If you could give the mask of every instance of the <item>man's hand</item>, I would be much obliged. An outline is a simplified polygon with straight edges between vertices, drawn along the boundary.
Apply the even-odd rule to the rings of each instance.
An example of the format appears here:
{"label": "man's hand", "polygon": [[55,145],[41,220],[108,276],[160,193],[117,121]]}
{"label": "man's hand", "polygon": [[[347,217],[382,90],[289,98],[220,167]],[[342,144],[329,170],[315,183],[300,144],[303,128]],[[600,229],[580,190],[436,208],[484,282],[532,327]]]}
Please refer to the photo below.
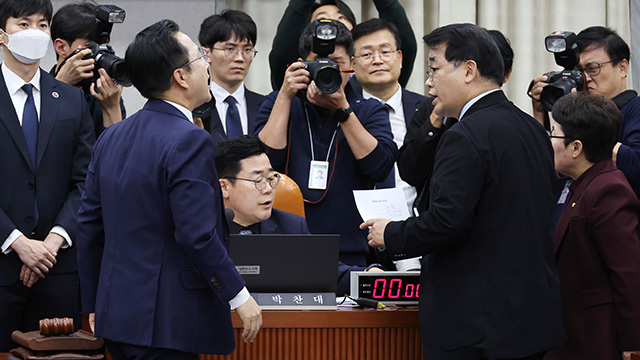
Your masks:
{"label": "man's hand", "polygon": [[48,273],[56,262],[57,251],[52,251],[45,245],[44,241],[33,240],[22,235],[13,242],[11,247],[19,256],[22,262],[40,278],[44,278],[44,274]]}
{"label": "man's hand", "polygon": [[58,71],[55,79],[59,80],[75,87],[81,80],[93,77],[94,59],[83,59],[84,56],[91,54],[91,49],[84,49],[67,59],[63,66]]}
{"label": "man's hand", "polygon": [[21,270],[19,279],[21,280],[26,287],[31,288],[37,281],[37,280],[41,278],[33,271],[27,266],[23,263]]}
{"label": "man's hand", "polygon": [[527,94],[532,100],[533,112],[533,117],[544,126],[544,120],[546,112],[544,105],[541,99],[541,93],[544,87],[548,85],[546,82],[549,78],[545,75],[542,75],[533,79],[531,89]]}
{"label": "man's hand", "polygon": [[612,158],[614,165],[618,166],[617,165],[617,157],[619,149],[622,144],[623,143],[617,142],[614,147],[612,153]]}
{"label": "man's hand", "polygon": [[253,342],[257,335],[262,324],[262,319],[261,310],[259,306],[251,296],[248,301],[243,304],[235,309],[243,323],[244,329],[242,333],[242,337],[245,342]]}
{"label": "man's hand", "polygon": [[96,82],[91,84],[90,89],[90,94],[97,99],[103,110],[103,124],[105,128],[117,122],[122,120],[122,114],[120,106],[120,100],[123,89],[123,87],[115,83],[108,74],[105,69],[101,68],[98,70],[99,76]]}
{"label": "man's hand", "polygon": [[95,313],[90,313],[88,318],[88,322],[92,333],[95,334]]}
{"label": "man's hand", "polygon": [[384,237],[384,232],[387,225],[392,220],[386,219],[373,219],[366,221],[360,225],[360,229],[364,229],[369,228],[369,232],[367,238],[369,246],[375,248],[386,248]]}
{"label": "man's hand", "polygon": [[306,89],[309,83],[309,72],[305,68],[305,66],[300,58],[298,61],[293,63],[287,68],[282,86],[279,92],[285,95],[290,99],[292,99],[296,95],[298,91]]}
{"label": "man's hand", "polygon": [[336,110],[341,109],[347,108],[350,106],[346,98],[343,87],[340,87],[335,93],[331,94],[326,94],[320,91],[316,84],[313,80],[308,87],[307,92],[307,99],[313,104],[321,107],[335,112]]}
{"label": "man's hand", "polygon": [[443,124],[444,118],[443,116],[436,115],[434,111],[432,111],[432,113],[430,115],[430,122],[432,125],[433,126],[437,128],[441,128]]}

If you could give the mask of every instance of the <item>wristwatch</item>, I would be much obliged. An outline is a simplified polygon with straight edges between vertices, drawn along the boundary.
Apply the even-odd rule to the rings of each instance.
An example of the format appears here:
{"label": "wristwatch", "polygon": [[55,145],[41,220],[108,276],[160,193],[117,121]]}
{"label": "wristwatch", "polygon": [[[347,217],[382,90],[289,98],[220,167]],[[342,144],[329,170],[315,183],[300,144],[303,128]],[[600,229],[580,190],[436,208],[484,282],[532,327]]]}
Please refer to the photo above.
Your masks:
{"label": "wristwatch", "polygon": [[334,116],[338,122],[342,123],[348,119],[350,115],[353,111],[350,107],[347,108],[339,109],[335,111]]}

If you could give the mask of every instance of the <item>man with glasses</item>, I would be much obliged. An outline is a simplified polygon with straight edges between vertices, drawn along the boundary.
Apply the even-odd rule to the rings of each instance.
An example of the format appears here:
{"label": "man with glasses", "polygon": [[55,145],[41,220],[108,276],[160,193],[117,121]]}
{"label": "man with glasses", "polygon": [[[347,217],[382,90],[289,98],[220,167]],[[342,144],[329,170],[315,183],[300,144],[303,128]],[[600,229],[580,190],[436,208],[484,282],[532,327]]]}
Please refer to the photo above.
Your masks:
{"label": "man with glasses", "polygon": [[[612,159],[614,163],[626,176],[636,195],[640,197],[640,98],[634,90],[628,89],[626,80],[629,68],[630,49],[621,37],[611,29],[600,26],[594,26],[583,30],[576,37],[580,59],[578,66],[583,72],[587,80],[586,86],[589,92],[600,94],[612,99],[621,111],[622,115],[622,126],[619,138],[612,152]],[[540,99],[540,95],[546,83],[547,77],[543,75],[534,79],[534,84],[530,93],[533,105],[534,117],[549,129],[549,118]]]}
{"label": "man with glasses", "polygon": [[215,109],[202,119],[204,128],[210,132],[215,144],[225,139],[229,139],[242,135],[253,134],[255,117],[260,106],[264,100],[264,96],[246,89],[243,82],[258,51],[254,49],[257,39],[257,32],[256,25],[250,16],[241,11],[233,10],[225,10],[219,15],[213,15],[205,19],[200,27],[199,42],[205,49],[210,59],[211,89],[215,102]]}
{"label": "man with glasses", "polygon": [[235,348],[235,339],[229,310],[234,308],[244,324],[243,340],[254,341],[262,322],[260,309],[249,293],[228,254],[229,233],[227,223],[223,220],[224,208],[214,161],[214,145],[209,135],[193,124],[192,110],[210,100],[207,54],[170,20],[162,20],[141,31],[127,50],[125,58],[130,70],[132,83],[148,101],[142,110],[104,130],[95,148],[78,216],[78,259],[83,310],[92,314],[89,319],[94,325],[96,335],[103,338],[113,359],[197,359],[199,354],[230,354]]}
{"label": "man with glasses", "polygon": [[546,350],[561,346],[564,339],[559,284],[554,262],[551,234],[552,184],[555,178],[552,149],[544,129],[531,117],[520,110],[508,100],[500,88],[504,79],[504,67],[498,48],[487,31],[473,24],[454,24],[439,28],[423,38],[428,48],[429,77],[426,83],[429,87],[436,115],[459,119],[458,123],[443,133],[436,152],[427,210],[402,222],[379,219],[369,220],[360,226],[369,230],[369,246],[384,247],[394,256],[423,256],[420,301],[420,320],[425,359],[542,359]]}
{"label": "man with glasses", "polygon": [[[352,31],[355,47],[354,65],[355,76],[362,87],[362,96],[367,99],[372,98],[381,102],[388,108],[390,124],[396,146],[401,147],[403,143],[409,124],[415,113],[427,98],[422,95],[409,91],[401,87],[398,81],[401,72],[403,56],[400,37],[397,28],[393,24],[381,19],[375,18],[359,24],[354,27]],[[417,192],[415,188],[401,179],[396,164],[394,169],[383,182],[376,184],[376,188],[388,188],[399,187],[403,189],[408,208],[411,212]]]}
{"label": "man with glasses", "polygon": [[[368,260],[369,249],[366,242],[366,232],[357,228],[361,220],[355,204],[353,190],[373,189],[375,183],[386,178],[393,166],[397,149],[393,141],[386,109],[377,101],[364,99],[355,92],[347,82],[352,71],[353,45],[351,33],[341,22],[328,20],[337,26],[335,50],[327,57],[338,65],[342,78],[341,86],[336,92],[329,94],[321,92],[315,82],[310,80],[306,65],[300,60],[288,66],[281,90],[268,95],[257,116],[256,131],[268,148],[268,154],[275,169],[288,175],[299,185],[305,201],[305,212],[310,231],[317,234],[327,233],[340,234],[340,260],[349,265],[367,266]],[[317,24],[311,22],[300,37],[299,52],[302,58],[310,62],[319,56],[311,51]],[[319,169],[324,173],[323,180],[316,176]]]}
{"label": "man with glasses", "polygon": [[[274,172],[266,152],[267,148],[257,137],[247,136],[241,136],[236,138],[221,142],[216,148],[216,166],[219,176],[225,207],[234,211],[226,215],[229,223],[230,233],[247,235],[254,234],[310,234],[304,217],[272,208],[275,195],[275,189],[278,185],[281,176]],[[349,292],[350,279],[349,275],[351,271],[381,270],[377,267],[351,266],[339,262],[337,295],[341,296]]]}

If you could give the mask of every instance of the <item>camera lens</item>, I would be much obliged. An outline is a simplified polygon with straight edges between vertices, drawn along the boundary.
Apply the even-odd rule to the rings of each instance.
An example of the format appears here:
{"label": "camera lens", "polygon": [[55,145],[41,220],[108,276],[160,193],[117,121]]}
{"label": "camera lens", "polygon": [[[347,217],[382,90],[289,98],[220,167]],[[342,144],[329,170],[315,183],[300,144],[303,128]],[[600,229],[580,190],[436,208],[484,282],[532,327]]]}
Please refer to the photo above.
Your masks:
{"label": "camera lens", "polygon": [[342,83],[342,78],[339,71],[333,67],[325,66],[317,70],[313,77],[315,82],[318,89],[324,93],[329,94],[335,93],[340,87]]}
{"label": "camera lens", "polygon": [[567,77],[563,77],[552,83],[544,87],[542,91],[540,96],[544,106],[547,111],[551,111],[554,105],[559,98],[565,95],[570,93],[573,88],[578,88],[577,82],[572,79]]}

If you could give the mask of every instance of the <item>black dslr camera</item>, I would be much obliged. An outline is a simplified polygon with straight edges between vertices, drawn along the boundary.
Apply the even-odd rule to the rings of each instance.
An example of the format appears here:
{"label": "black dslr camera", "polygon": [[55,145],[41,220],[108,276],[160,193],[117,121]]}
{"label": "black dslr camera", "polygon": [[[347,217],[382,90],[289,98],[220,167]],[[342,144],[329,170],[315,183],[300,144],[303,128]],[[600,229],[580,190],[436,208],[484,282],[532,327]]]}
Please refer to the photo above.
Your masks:
{"label": "black dslr camera", "polygon": [[315,30],[313,34],[313,39],[311,51],[319,56],[314,61],[304,61],[305,67],[309,72],[310,80],[314,80],[319,90],[324,93],[329,94],[336,93],[342,84],[342,79],[339,66],[329,59],[328,55],[333,53],[335,49],[335,42],[338,31],[337,25],[331,20],[323,20],[314,21]]}
{"label": "black dslr camera", "polygon": [[[89,35],[90,39],[96,41],[91,41],[88,47],[92,52],[83,58],[95,60],[94,74],[92,78],[82,80],[79,84],[87,93],[91,83],[95,82],[99,77],[98,69],[104,68],[108,75],[112,78],[119,84],[127,87],[132,85],[127,73],[127,69],[124,60],[116,55],[111,45],[107,44],[110,39],[111,30],[114,23],[123,23],[126,15],[124,9],[114,5],[98,5],[96,8],[95,21]],[[78,48],[71,54],[65,60],[61,65],[68,59],[84,49]]]}
{"label": "black dslr camera", "polygon": [[575,41],[576,35],[572,32],[557,31],[552,33],[545,38],[545,46],[548,51],[554,53],[555,61],[558,65],[564,67],[562,71],[546,73],[548,85],[544,87],[541,93],[541,99],[546,110],[550,111],[557,100],[561,97],[570,93],[574,87],[579,91],[583,91],[587,82],[583,72],[576,68],[579,61],[579,55]]}

